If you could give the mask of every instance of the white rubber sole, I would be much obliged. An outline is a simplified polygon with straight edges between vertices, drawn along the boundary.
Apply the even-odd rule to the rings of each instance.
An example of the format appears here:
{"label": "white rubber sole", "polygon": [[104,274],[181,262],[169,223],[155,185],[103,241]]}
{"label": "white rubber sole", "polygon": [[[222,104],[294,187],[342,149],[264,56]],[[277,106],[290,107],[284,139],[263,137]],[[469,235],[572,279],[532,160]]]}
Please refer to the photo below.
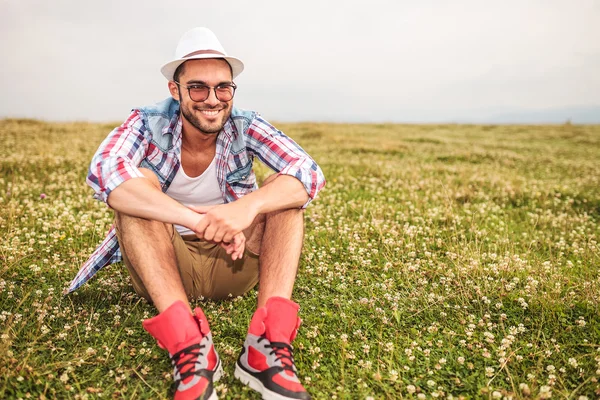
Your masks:
{"label": "white rubber sole", "polygon": [[254,377],[245,371],[236,363],[236,367],[233,375],[243,383],[261,394],[263,400],[290,400],[290,398],[281,395],[271,391],[264,387],[264,386],[260,380]]}

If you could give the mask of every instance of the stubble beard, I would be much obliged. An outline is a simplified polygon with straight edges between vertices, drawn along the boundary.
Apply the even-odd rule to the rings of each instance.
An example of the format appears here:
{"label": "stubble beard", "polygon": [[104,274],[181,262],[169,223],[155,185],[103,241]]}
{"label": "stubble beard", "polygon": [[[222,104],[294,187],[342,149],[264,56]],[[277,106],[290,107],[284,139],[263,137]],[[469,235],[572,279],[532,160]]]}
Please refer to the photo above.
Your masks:
{"label": "stubble beard", "polygon": [[[202,122],[190,109],[190,107],[186,106],[180,101],[180,107],[182,116],[192,125],[203,133],[208,134],[218,134],[222,129],[225,123],[229,117],[231,113],[231,108],[227,103],[222,110],[223,115],[220,121],[216,121],[210,124]],[[224,105],[221,104],[213,108],[218,109]],[[192,108],[199,111],[199,108],[194,108],[192,104]],[[205,110],[209,110],[211,108],[202,108]]]}

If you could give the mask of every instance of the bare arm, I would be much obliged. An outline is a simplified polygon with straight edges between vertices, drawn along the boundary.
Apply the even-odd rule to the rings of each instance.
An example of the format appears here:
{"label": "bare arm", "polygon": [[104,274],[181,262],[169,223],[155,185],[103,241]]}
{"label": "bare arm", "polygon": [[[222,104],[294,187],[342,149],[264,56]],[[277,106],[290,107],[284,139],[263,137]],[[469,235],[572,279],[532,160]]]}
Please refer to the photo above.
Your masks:
{"label": "bare arm", "polygon": [[194,227],[203,217],[166,195],[154,185],[150,179],[144,178],[138,178],[125,181],[111,192],[107,201],[110,206],[114,209],[125,214],[142,218],[189,227]]}
{"label": "bare arm", "polygon": [[299,208],[307,202],[309,197],[302,183],[297,179],[288,175],[279,175],[270,183],[234,202],[213,207],[193,207],[196,211],[206,213],[203,218],[193,229],[199,237],[217,242],[230,240],[230,238],[250,226],[255,217],[259,214],[293,208]]}
{"label": "bare arm", "polygon": [[[164,193],[153,184],[149,178],[134,178],[122,183],[109,194],[107,202],[113,209],[122,213],[142,218],[173,224],[185,226],[193,230],[205,216],[196,212],[181,204]],[[234,235],[231,235],[227,241],[219,241],[221,245],[234,260],[241,258],[245,247],[245,238],[242,232],[238,232]]]}
{"label": "bare arm", "polygon": [[253,210],[255,214],[261,214],[281,210],[293,208],[300,208],[308,201],[309,197],[302,183],[297,179],[288,175],[279,175],[270,183],[261,187],[257,190],[241,198],[237,201],[245,205],[249,210]]}

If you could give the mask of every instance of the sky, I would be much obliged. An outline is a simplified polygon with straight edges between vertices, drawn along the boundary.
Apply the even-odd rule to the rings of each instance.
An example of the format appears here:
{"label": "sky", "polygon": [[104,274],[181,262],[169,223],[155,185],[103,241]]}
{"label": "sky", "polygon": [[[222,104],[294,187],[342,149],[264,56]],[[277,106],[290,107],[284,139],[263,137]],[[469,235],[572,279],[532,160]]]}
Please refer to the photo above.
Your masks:
{"label": "sky", "polygon": [[0,76],[0,117],[21,117],[62,121],[123,121],[132,108],[151,104],[168,97],[167,83],[159,68],[172,59],[181,34],[194,27],[203,25],[214,31],[228,54],[242,59],[246,70],[237,78],[236,106],[257,111],[270,121],[389,122],[481,122],[535,115],[543,122],[585,114],[593,122],[600,122],[600,0],[518,0],[324,1],[200,1],[110,0],[98,1],[52,0],[0,0],[0,50],[3,72]]}

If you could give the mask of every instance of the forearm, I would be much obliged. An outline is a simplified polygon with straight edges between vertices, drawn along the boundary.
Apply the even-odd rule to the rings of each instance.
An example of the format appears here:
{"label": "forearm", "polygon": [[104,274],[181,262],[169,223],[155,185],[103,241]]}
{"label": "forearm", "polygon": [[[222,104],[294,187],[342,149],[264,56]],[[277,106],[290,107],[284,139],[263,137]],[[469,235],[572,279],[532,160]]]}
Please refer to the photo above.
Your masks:
{"label": "forearm", "polygon": [[171,198],[159,189],[147,178],[135,178],[128,180],[121,184],[110,193],[108,197],[107,203],[114,209],[125,214],[138,217],[157,221],[185,226],[192,229],[202,217],[200,215]]}
{"label": "forearm", "polygon": [[279,175],[274,180],[255,191],[236,201],[245,205],[256,214],[268,213],[274,211],[301,207],[308,201],[309,197],[303,185],[299,180],[292,176],[286,175]]}

